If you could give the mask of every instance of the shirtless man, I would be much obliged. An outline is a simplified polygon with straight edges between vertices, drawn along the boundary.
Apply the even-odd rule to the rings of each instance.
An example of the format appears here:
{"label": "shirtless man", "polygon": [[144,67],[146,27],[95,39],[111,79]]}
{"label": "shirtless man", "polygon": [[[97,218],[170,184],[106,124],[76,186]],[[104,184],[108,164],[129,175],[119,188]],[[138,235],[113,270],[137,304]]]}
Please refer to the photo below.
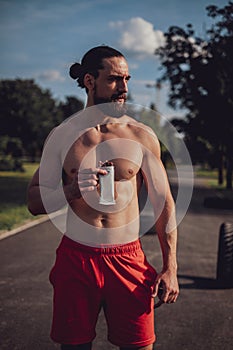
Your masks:
{"label": "shirtless man", "polygon": [[[125,105],[129,75],[127,62],[123,55],[115,49],[105,46],[92,48],[84,55],[81,65],[76,63],[71,67],[70,74],[87,93],[87,102],[86,109],[55,129],[46,143],[40,166],[29,185],[28,194],[28,209],[35,215],[56,211],[68,202],[66,231],[58,248],[56,262],[50,273],[50,280],[54,288],[54,309],[51,336],[54,341],[61,344],[61,349],[91,349],[92,342],[95,337],[95,327],[100,309],[103,307],[108,327],[108,339],[122,350],[133,349],[151,350],[155,341],[154,326],[154,297],[158,295],[160,285],[162,288],[159,304],[176,302],[179,292],[177,277],[176,246],[177,238],[174,204],[164,168],[160,159],[160,149],[158,140],[151,130],[125,114]],[[147,261],[141,248],[139,236],[139,213],[138,196],[144,180],[150,200],[153,206],[156,220],[155,224],[161,247],[163,259],[163,269],[159,274]],[[100,176],[107,176],[108,172],[100,165],[107,160],[114,165],[114,196],[115,204],[105,205],[99,203],[100,191]],[[61,173],[63,182],[61,187]]]}

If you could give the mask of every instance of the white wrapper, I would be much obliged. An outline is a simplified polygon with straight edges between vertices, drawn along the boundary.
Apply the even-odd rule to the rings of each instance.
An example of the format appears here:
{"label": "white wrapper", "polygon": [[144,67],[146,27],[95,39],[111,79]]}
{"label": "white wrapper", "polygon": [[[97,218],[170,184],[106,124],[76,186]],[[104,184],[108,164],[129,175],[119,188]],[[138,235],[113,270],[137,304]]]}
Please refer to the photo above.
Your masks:
{"label": "white wrapper", "polygon": [[100,193],[100,195],[99,204],[106,205],[113,205],[117,202],[115,202],[114,193],[114,166],[103,166],[102,169],[107,170],[108,174],[104,175],[99,175]]}

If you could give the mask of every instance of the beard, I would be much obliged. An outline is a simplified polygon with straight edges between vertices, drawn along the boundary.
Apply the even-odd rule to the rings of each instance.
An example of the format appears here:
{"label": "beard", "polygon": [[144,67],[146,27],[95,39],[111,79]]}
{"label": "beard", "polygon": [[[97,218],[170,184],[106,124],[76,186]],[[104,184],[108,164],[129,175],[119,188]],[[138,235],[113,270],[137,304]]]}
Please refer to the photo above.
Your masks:
{"label": "beard", "polygon": [[[120,93],[114,94],[110,97],[108,98],[102,97],[98,97],[96,92],[95,91],[94,98],[94,104],[99,106],[98,107],[103,113],[112,117],[120,117],[126,114],[127,108],[126,103],[125,105],[126,99],[126,94],[124,93]],[[123,103],[118,101],[118,99],[123,99],[124,101]]]}

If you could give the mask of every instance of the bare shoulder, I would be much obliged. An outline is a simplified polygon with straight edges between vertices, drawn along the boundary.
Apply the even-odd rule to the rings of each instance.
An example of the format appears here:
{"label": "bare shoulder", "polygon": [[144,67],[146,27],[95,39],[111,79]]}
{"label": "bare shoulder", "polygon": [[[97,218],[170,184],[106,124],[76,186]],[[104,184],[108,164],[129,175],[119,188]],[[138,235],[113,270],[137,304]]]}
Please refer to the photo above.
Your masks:
{"label": "bare shoulder", "polygon": [[130,131],[136,139],[139,142],[147,149],[159,155],[160,153],[160,146],[158,138],[154,131],[148,126],[130,117],[127,117],[127,124]]}
{"label": "bare shoulder", "polygon": [[46,145],[47,149],[52,148],[59,154],[64,152],[64,151],[69,149],[81,136],[85,134],[88,130],[84,130],[80,128],[77,118],[69,118],[69,119],[56,126],[49,134],[45,142],[45,147]]}

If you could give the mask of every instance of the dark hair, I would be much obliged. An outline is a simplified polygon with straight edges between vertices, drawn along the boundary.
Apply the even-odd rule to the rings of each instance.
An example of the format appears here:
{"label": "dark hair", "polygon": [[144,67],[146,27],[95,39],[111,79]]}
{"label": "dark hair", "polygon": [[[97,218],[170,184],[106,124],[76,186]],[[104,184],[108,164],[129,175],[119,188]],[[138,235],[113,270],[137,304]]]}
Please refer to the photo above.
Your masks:
{"label": "dark hair", "polygon": [[103,65],[102,60],[106,58],[117,57],[125,57],[122,53],[117,50],[113,48],[108,46],[102,45],[103,46],[98,46],[91,49],[84,55],[81,61],[81,65],[80,63],[74,63],[70,68],[70,72],[69,72],[72,79],[77,80],[78,84],[81,88],[85,88],[84,82],[84,78],[85,74],[89,73],[93,75],[95,79],[96,78],[97,78],[99,74],[98,70],[103,69]]}

